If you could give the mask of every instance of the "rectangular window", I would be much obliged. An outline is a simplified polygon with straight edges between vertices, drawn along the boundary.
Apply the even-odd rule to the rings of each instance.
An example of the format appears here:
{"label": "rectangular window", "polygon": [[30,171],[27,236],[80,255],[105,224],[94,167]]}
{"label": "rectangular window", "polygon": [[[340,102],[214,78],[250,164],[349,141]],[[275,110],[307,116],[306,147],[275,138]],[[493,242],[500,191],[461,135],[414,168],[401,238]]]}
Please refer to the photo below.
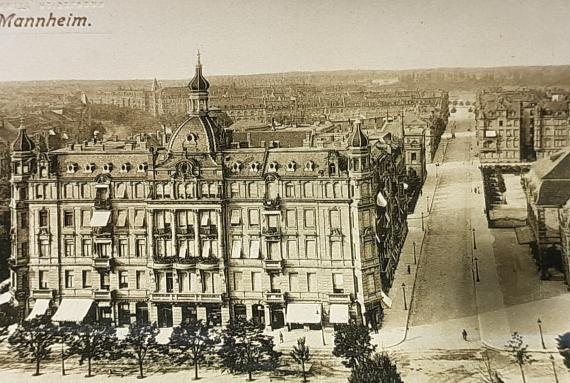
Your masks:
{"label": "rectangular window", "polygon": [[82,213],[82,226],[85,227],[90,227],[91,213],[91,211],[89,210],[83,210]]}
{"label": "rectangular window", "polygon": [[92,243],[90,239],[84,239],[82,242],[82,256],[85,257],[91,257],[92,255]]}
{"label": "rectangular window", "polygon": [[83,270],[82,273],[82,287],[85,288],[91,288],[92,286],[92,275],[90,270]]}
{"label": "rectangular window", "polygon": [[39,273],[39,288],[42,289],[47,289],[49,288],[48,279],[48,272],[44,270],[40,270]]}
{"label": "rectangular window", "polygon": [[249,185],[248,183],[248,188],[249,196],[255,198],[256,198],[259,196],[258,189],[258,185],[255,183],[250,183]]}
{"label": "rectangular window", "polygon": [[171,293],[174,291],[174,282],[173,273],[171,272],[166,272],[165,275],[166,288],[166,292]]}
{"label": "rectangular window", "polygon": [[411,153],[411,161],[415,162],[416,160],[417,162],[417,153]]}
{"label": "rectangular window", "polygon": [[124,238],[126,239],[119,239],[118,248],[117,247],[119,257],[124,257],[128,256],[128,239]]}
{"label": "rectangular window", "polygon": [[286,223],[287,227],[292,228],[296,228],[297,226],[297,217],[296,210],[290,209],[288,210],[286,210]]}
{"label": "rectangular window", "polygon": [[119,288],[124,289],[128,288],[128,272],[126,271],[119,271]]}
{"label": "rectangular window", "polygon": [[39,243],[39,256],[42,257],[48,257],[50,256],[50,252],[49,241],[46,239],[41,239]]}
{"label": "rectangular window", "polygon": [[73,288],[74,282],[74,275],[73,271],[69,270],[66,270],[65,273],[65,288]]}
{"label": "rectangular window", "polygon": [[307,291],[310,292],[316,292],[317,290],[317,274],[315,273],[307,273]]}
{"label": "rectangular window", "polygon": [[374,274],[372,273],[368,274],[367,275],[367,279],[368,291],[369,295],[374,295],[376,291],[376,287]]}
{"label": "rectangular window", "polygon": [[304,220],[305,228],[314,228],[315,226],[315,210],[313,209],[305,209],[304,212]]}
{"label": "rectangular window", "polygon": [[268,242],[267,245],[267,251],[268,251],[267,255],[267,259],[272,260],[276,260],[281,258],[280,255],[280,248],[281,242]]}
{"label": "rectangular window", "polygon": [[343,257],[342,246],[342,242],[340,241],[332,241],[331,244],[331,258],[334,259],[342,259]]}
{"label": "rectangular window", "polygon": [[291,292],[295,292],[299,291],[298,274],[299,273],[289,273],[289,288]]}
{"label": "rectangular window", "polygon": [[140,258],[142,257],[146,257],[146,240],[142,239],[137,239],[136,242],[136,251],[135,255]]}
{"label": "rectangular window", "polygon": [[74,256],[75,249],[75,245],[73,240],[70,239],[65,241],[65,255],[66,257],[70,257]]}
{"label": "rectangular window", "polygon": [[344,279],[343,274],[339,273],[335,273],[331,276],[333,276],[333,292],[336,293],[344,293]]}
{"label": "rectangular window", "polygon": [[145,211],[143,210],[137,210],[135,213],[135,222],[134,224],[135,228],[141,228],[145,226]]}
{"label": "rectangular window", "polygon": [[74,216],[73,215],[73,211],[64,211],[64,218],[63,216],[64,226],[67,227],[73,227],[74,223],[73,221]]}
{"label": "rectangular window", "polygon": [[136,270],[136,288],[139,289],[145,289],[146,287],[146,282],[145,271],[138,270],[137,272]]}
{"label": "rectangular window", "polygon": [[117,216],[116,226],[120,228],[123,228],[127,227],[127,221],[128,211],[126,210],[119,210]]}
{"label": "rectangular window", "polygon": [[330,211],[330,224],[332,229],[340,229],[341,225],[340,224],[340,213],[339,211],[335,209]]}
{"label": "rectangular window", "polygon": [[39,212],[39,227],[47,227],[48,225],[48,212],[45,210],[43,210]]}
{"label": "rectangular window", "polygon": [[362,224],[365,228],[370,226],[370,212],[369,210],[365,210],[363,211],[362,212]]}
{"label": "rectangular window", "polygon": [[289,259],[297,259],[298,257],[298,247],[296,238],[291,240],[287,240],[287,255]]}
{"label": "rectangular window", "polygon": [[304,185],[304,196],[307,198],[312,198],[313,196],[313,186],[311,182],[306,182]]}
{"label": "rectangular window", "polygon": [[250,209],[248,213],[249,217],[249,226],[254,227],[258,227],[259,225],[259,212],[258,210],[254,210],[252,209],[251,211]]}
{"label": "rectangular window", "polygon": [[241,223],[241,210],[237,209],[232,209],[231,212],[230,225],[233,226],[239,226]]}
{"label": "rectangular window", "polygon": [[306,245],[306,258],[316,258],[316,240],[314,239],[307,239],[305,243]]}
{"label": "rectangular window", "polygon": [[290,183],[287,183],[285,187],[285,191],[286,197],[294,197],[295,195],[294,189],[294,185]]}
{"label": "rectangular window", "polygon": [[232,240],[232,248],[231,257],[234,258],[241,258],[242,250],[242,242],[241,238],[237,237]]}
{"label": "rectangular window", "polygon": [[260,254],[260,241],[257,239],[251,239],[250,242],[250,249],[249,258],[256,259],[258,259]]}
{"label": "rectangular window", "polygon": [[251,284],[252,291],[261,291],[261,273],[259,272],[252,272],[251,274],[252,282],[252,286]]}
{"label": "rectangular window", "polygon": [[215,289],[214,282],[214,276],[212,272],[202,272],[201,276],[202,282],[202,292],[205,293],[214,293]]}
{"label": "rectangular window", "polygon": [[232,183],[230,188],[231,193],[230,194],[231,198],[237,198],[240,196],[239,189],[239,185],[237,182],[233,182],[235,183]]}
{"label": "rectangular window", "polygon": [[234,286],[234,290],[237,291],[242,291],[243,287],[242,286],[242,272],[234,272],[233,274]]}

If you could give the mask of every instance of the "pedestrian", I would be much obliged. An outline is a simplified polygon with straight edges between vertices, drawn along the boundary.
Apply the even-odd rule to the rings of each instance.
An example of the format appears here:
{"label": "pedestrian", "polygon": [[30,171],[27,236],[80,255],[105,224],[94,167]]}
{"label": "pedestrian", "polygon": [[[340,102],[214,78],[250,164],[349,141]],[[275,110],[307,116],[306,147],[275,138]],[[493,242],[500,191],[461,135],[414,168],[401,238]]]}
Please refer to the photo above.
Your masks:
{"label": "pedestrian", "polygon": [[407,265],[407,273],[410,274],[411,274],[411,269],[410,265]]}
{"label": "pedestrian", "polygon": [[468,335],[466,330],[464,328],[462,331],[462,336],[465,342],[466,340],[467,342],[467,337]]}
{"label": "pedestrian", "polygon": [[284,342],[284,338],[282,332],[280,331],[279,335],[280,343],[283,343]]}

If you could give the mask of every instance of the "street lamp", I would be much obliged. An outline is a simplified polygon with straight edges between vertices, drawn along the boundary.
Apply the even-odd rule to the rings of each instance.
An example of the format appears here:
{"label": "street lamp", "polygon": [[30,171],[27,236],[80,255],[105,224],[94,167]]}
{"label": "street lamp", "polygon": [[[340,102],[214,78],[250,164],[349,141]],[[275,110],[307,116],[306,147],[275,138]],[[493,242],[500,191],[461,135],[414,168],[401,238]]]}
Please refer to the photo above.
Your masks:
{"label": "street lamp", "polygon": [[421,225],[422,231],[426,230],[424,228],[424,214],[425,213],[421,212]]}
{"label": "street lamp", "polygon": [[474,259],[475,263],[476,279],[477,282],[480,282],[479,272],[478,263],[478,259],[476,256]]}
{"label": "street lamp", "polygon": [[406,287],[405,283],[402,283],[403,299],[404,306],[404,310],[408,310],[407,306],[406,295],[405,287]]}
{"label": "street lamp", "polygon": [[414,240],[413,245],[413,251],[414,265],[418,264],[417,263],[416,252],[416,243]]}
{"label": "street lamp", "polygon": [[547,349],[546,348],[544,341],[542,329],[542,322],[540,318],[538,318],[537,321],[538,326],[541,340],[541,344],[543,349]]}
{"label": "street lamp", "polygon": [[476,238],[476,229],[474,228],[472,228],[473,244],[473,249],[475,250],[477,249]]}
{"label": "street lamp", "polygon": [[555,381],[557,383],[559,383],[559,379],[558,378],[556,369],[555,364],[555,360],[553,355],[550,355],[550,358],[552,365]]}
{"label": "street lamp", "polygon": [[429,195],[426,195],[426,203],[427,201],[426,208],[426,212],[428,213],[430,212],[429,203]]}

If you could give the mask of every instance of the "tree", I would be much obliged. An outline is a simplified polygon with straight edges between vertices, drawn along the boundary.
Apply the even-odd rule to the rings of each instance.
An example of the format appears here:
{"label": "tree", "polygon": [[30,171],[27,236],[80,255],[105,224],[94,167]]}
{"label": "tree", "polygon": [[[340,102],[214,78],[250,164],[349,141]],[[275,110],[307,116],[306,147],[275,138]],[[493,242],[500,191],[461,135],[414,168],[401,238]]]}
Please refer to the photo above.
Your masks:
{"label": "tree", "polygon": [[310,350],[308,345],[306,345],[306,341],[305,337],[297,338],[297,345],[293,346],[293,350],[290,354],[296,363],[300,364],[302,372],[303,382],[307,382],[307,372],[305,366],[305,364],[311,360]]}
{"label": "tree", "polygon": [[160,347],[156,341],[156,337],[159,333],[159,329],[156,323],[149,324],[141,323],[133,323],[130,324],[128,333],[123,342],[124,346],[123,355],[129,358],[135,359],[139,368],[139,374],[138,378],[144,378],[144,362],[150,360],[156,360],[160,351]]}
{"label": "tree", "polygon": [[174,328],[170,338],[169,347],[171,352],[169,354],[176,364],[182,364],[190,362],[194,367],[194,379],[199,380],[198,372],[200,363],[206,362],[207,357],[213,354],[214,348],[219,342],[219,338],[212,328],[208,326],[200,320],[192,320],[191,322],[182,324]]}
{"label": "tree", "polygon": [[335,332],[333,355],[346,359],[342,362],[346,367],[351,368],[367,360],[374,351],[376,347],[371,344],[371,339],[369,330],[365,325],[351,324],[346,324],[339,326]]}
{"label": "tree", "polygon": [[533,361],[531,356],[528,352],[528,345],[523,345],[523,338],[518,332],[514,332],[509,340],[505,346],[510,352],[514,360],[518,365],[520,370],[523,383],[526,383],[526,379],[523,368],[525,364],[529,364]]}
{"label": "tree", "polygon": [[108,326],[85,324],[81,324],[69,329],[70,337],[68,355],[78,355],[80,366],[86,361],[88,370],[86,377],[92,377],[92,361],[96,361],[106,359],[114,359],[119,356],[114,348],[117,343],[116,329]]}
{"label": "tree", "polygon": [[278,365],[281,354],[274,350],[274,342],[272,337],[263,334],[262,326],[251,320],[238,319],[229,325],[222,333],[222,345],[218,353],[222,361],[223,367],[231,372],[247,373],[250,382],[254,371],[274,370]]}
{"label": "tree", "polygon": [[41,362],[49,358],[51,351],[50,347],[56,342],[56,330],[54,325],[46,318],[42,319],[35,319],[23,322],[9,338],[10,350],[16,354],[20,358],[35,363],[35,371],[34,376],[40,375],[40,366]]}
{"label": "tree", "polygon": [[570,369],[570,332],[560,335],[557,339],[557,345],[560,355],[563,357],[565,366],[569,369]]}
{"label": "tree", "polygon": [[397,365],[390,360],[387,354],[375,354],[371,357],[362,361],[353,367],[349,378],[348,379],[348,383],[403,383],[400,374],[397,370]]}

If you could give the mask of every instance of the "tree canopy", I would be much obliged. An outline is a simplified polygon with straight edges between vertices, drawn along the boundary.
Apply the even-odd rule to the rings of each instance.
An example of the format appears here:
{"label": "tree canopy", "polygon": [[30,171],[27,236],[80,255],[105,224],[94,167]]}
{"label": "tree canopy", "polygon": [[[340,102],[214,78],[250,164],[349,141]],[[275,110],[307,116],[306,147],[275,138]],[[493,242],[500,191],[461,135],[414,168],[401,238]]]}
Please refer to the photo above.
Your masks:
{"label": "tree canopy", "polygon": [[349,378],[348,379],[348,383],[402,383],[403,381],[395,363],[391,361],[387,354],[375,354],[370,358],[362,361],[353,367]]}
{"label": "tree canopy", "polygon": [[339,326],[335,332],[333,355],[344,359],[343,363],[346,367],[351,368],[367,360],[375,350],[376,346],[372,345],[371,342],[370,331],[366,326],[357,324],[345,324]]}

